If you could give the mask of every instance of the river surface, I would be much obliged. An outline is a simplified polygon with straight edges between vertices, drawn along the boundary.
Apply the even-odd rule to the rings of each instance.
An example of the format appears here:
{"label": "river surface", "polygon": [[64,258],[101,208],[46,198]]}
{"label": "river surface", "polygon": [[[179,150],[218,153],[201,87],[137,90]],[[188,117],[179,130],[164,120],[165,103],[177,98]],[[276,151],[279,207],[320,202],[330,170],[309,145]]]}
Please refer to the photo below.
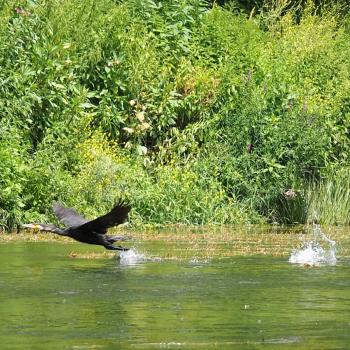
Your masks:
{"label": "river surface", "polygon": [[[270,349],[316,350],[350,349],[350,261],[348,257],[338,257],[336,264],[313,267],[306,265],[289,263],[288,256],[258,255],[214,257],[188,257],[180,259],[157,257],[157,251],[161,251],[167,242],[158,241],[137,242],[131,252],[122,255],[120,259],[102,255],[103,248],[74,243],[50,242],[9,242],[0,244],[0,349],[43,349],[47,350],[78,349]],[[191,245],[191,240],[177,243],[173,242],[171,247]],[[97,254],[89,256],[87,252]]]}

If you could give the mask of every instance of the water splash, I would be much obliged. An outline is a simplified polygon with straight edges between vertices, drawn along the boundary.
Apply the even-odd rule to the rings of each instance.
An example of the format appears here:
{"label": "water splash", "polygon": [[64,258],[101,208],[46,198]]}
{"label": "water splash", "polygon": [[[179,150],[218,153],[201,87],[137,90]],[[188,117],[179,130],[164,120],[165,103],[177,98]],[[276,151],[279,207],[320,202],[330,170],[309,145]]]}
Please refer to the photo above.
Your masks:
{"label": "water splash", "polygon": [[302,248],[297,250],[293,250],[289,259],[289,262],[297,264],[305,264],[313,266],[326,265],[336,265],[337,260],[336,255],[336,242],[328,238],[324,233],[321,228],[319,224],[313,224],[313,233],[314,239],[308,242],[306,242]]}
{"label": "water splash", "polygon": [[136,265],[146,260],[146,259],[145,255],[133,249],[130,249],[130,250],[123,252],[121,252],[119,256],[120,258],[120,264],[123,265]]}
{"label": "water splash", "polygon": [[148,262],[161,261],[162,259],[158,257],[151,257],[144,254],[134,249],[129,249],[131,250],[125,251],[120,253],[119,258],[119,263],[122,265],[126,266],[130,266],[137,265],[141,263]]}
{"label": "water splash", "polygon": [[202,258],[194,257],[189,260],[189,264],[194,265],[201,265],[206,264],[210,262],[210,259],[208,258]]}

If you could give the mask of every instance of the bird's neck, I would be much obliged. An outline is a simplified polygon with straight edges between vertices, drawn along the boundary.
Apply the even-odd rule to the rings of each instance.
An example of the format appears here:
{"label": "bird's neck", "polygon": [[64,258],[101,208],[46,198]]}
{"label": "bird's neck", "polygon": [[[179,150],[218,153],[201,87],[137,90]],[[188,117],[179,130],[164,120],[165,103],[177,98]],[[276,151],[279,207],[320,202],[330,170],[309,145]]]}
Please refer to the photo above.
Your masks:
{"label": "bird's neck", "polygon": [[55,227],[57,228],[55,228],[51,231],[54,232],[56,234],[63,236],[68,236],[68,232],[67,234],[66,230],[62,230],[62,229]]}

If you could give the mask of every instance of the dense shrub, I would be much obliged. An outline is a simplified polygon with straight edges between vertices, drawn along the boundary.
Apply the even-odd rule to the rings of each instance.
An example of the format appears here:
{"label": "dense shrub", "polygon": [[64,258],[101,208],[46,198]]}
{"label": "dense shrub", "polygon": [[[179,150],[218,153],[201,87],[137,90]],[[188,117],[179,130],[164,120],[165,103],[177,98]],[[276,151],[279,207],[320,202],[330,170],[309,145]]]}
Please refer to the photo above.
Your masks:
{"label": "dense shrub", "polygon": [[25,220],[53,220],[49,204],[57,199],[92,216],[107,210],[117,197],[127,197],[133,204],[131,219],[134,224],[185,224],[232,223],[267,221],[285,223],[302,222],[310,218],[310,208],[315,206],[310,194],[335,176],[331,169],[341,169],[349,163],[350,89],[349,78],[350,68],[349,21],[343,8],[340,12],[333,6],[316,7],[312,1],[305,2],[304,7],[292,7],[288,1],[275,2],[247,14],[241,13],[233,2],[227,7],[209,6],[207,1],[195,0],[164,1],[56,0],[16,2],[11,0],[0,4],[0,202],[0,228],[11,228]]}
{"label": "dense shrub", "polygon": [[18,219],[22,217],[21,213],[24,206],[24,202],[21,196],[25,185],[25,174],[27,167],[25,160],[26,144],[23,144],[20,138],[18,131],[14,128],[9,128],[0,123],[0,205],[0,229],[6,228],[15,224]]}

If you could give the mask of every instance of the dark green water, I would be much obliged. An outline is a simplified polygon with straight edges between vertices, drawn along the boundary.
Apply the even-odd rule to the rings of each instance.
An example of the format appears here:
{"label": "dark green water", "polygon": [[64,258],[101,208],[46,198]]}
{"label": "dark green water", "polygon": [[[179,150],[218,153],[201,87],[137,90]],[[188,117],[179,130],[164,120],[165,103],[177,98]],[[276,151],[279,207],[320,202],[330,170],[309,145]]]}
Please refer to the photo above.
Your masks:
{"label": "dark green water", "polygon": [[288,263],[288,258],[265,257],[261,256],[217,259],[200,262],[141,261],[134,264],[121,264],[117,259],[72,259],[68,257],[69,251],[83,249],[99,252],[103,249],[75,244],[47,243],[17,243],[0,244],[0,349],[133,349],[286,349],[325,350],[350,348],[350,264],[346,259],[339,261],[337,265],[306,268]]}

